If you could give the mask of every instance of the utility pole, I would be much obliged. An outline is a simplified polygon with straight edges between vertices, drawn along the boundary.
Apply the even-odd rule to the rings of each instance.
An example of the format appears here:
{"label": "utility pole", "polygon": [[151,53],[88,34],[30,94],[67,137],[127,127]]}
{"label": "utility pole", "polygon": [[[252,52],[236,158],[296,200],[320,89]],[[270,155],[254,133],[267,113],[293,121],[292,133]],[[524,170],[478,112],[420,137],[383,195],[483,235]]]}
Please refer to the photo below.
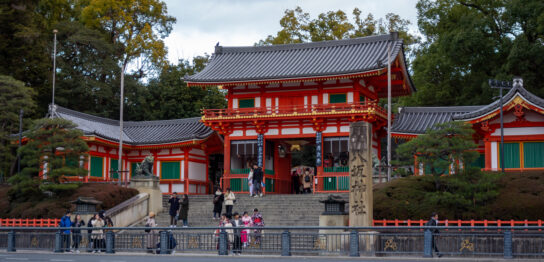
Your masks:
{"label": "utility pole", "polygon": [[[391,120],[392,116],[391,109],[391,47],[392,43],[391,42],[388,46],[387,55],[387,90],[388,94],[387,111],[387,181],[389,182],[391,179]],[[397,39],[392,39],[393,41]]]}
{"label": "utility pole", "polygon": [[20,149],[22,145],[22,141],[23,123],[23,115],[24,111],[21,107],[19,114],[19,143],[18,147],[19,149],[17,153],[17,159],[18,167],[17,165],[18,174],[20,174],[21,170],[21,166]]}
{"label": "utility pole", "polygon": [[54,36],[54,44],[53,63],[52,82],[52,101],[50,111],[50,118],[52,118],[54,117],[55,105],[55,90],[56,70],[56,45],[57,41],[56,39],[58,31],[59,30],[55,29],[53,30]]}
{"label": "utility pole", "polygon": [[124,75],[126,68],[126,62],[124,62],[122,68],[120,83],[120,117],[119,122],[120,126],[119,131],[119,138],[118,159],[118,166],[117,170],[118,178],[118,185],[122,187],[122,176],[124,173],[120,171],[123,170],[122,162],[123,142],[123,121],[124,99]]}
{"label": "utility pole", "polygon": [[512,82],[489,79],[489,83],[490,87],[495,89],[499,89],[499,95],[500,117],[500,150],[499,148],[500,154],[500,164],[501,172],[503,173],[505,172],[504,161],[504,138],[503,117],[503,89],[511,89],[512,87]]}

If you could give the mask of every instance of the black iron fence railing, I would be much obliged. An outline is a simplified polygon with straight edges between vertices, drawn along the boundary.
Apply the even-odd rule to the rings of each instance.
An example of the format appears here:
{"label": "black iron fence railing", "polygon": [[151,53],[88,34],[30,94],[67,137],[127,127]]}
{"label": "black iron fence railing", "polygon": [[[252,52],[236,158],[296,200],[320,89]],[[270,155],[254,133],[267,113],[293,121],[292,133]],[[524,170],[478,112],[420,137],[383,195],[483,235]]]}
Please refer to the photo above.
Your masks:
{"label": "black iron fence railing", "polygon": [[190,228],[150,228],[144,227],[132,228],[104,228],[100,231],[96,228],[80,228],[80,232],[69,228],[50,228],[4,227],[0,228],[0,248],[12,252],[19,250],[38,250],[60,252],[72,251],[113,253],[118,252],[145,252],[165,254],[176,252],[207,253],[217,253],[222,256],[234,252],[260,254],[275,254],[284,256],[297,255],[386,256],[416,256],[431,257],[435,255],[454,257],[484,257],[521,258],[525,257],[544,258],[544,227],[529,226],[507,227],[389,227],[262,227],[218,228],[212,227]]}

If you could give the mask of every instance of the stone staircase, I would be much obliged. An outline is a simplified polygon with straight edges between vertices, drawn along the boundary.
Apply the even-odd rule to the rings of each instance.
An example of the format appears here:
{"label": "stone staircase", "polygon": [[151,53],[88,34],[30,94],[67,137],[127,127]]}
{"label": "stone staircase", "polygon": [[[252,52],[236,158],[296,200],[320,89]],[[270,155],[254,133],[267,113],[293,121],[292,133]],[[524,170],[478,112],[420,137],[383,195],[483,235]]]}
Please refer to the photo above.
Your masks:
{"label": "stone staircase", "polygon": [[[237,212],[241,214],[246,211],[251,215],[254,208],[258,208],[263,217],[266,226],[319,226],[319,216],[324,210],[324,204],[318,201],[328,198],[328,194],[281,195],[277,194],[270,194],[260,198],[252,198],[247,194],[236,194],[236,203],[234,204],[233,213]],[[189,214],[188,221],[190,227],[212,227],[217,226],[219,220],[213,220],[213,195],[189,195]],[[165,195],[163,199],[164,210],[157,215],[157,223],[161,226],[168,226],[170,221],[168,212],[169,208],[168,202],[169,196]],[[348,194],[340,194],[344,199],[348,199]],[[223,205],[223,214],[226,210]]]}

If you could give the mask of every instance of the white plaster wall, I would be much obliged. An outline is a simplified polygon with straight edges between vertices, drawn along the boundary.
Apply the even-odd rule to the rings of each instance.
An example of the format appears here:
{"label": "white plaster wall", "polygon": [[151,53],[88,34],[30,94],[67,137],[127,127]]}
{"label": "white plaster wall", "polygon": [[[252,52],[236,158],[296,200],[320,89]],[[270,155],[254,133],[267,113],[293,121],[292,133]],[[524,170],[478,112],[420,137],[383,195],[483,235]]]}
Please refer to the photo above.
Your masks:
{"label": "white plaster wall", "polygon": [[152,155],[150,154],[152,153],[148,150],[142,150],[141,154],[144,156]]}
{"label": "white plaster wall", "polygon": [[139,155],[139,151],[135,150],[131,151],[130,152],[128,155],[129,156],[138,156]]}
{"label": "white plaster wall", "polygon": [[156,161],[157,163],[157,167],[156,169],[158,170],[154,170],[154,173],[160,176],[161,165],[161,161]]}
{"label": "white plaster wall", "polygon": [[206,165],[202,163],[198,163],[190,161],[189,164],[189,179],[192,180],[206,181]]}
{"label": "white plaster wall", "polygon": [[329,126],[322,132],[325,133],[333,133],[337,132],[337,127],[335,126]]}
{"label": "white plaster wall", "polygon": [[205,154],[204,150],[199,149],[195,148],[192,148],[190,151],[191,154],[199,155],[201,156],[205,156]]}
{"label": "white plaster wall", "polygon": [[107,152],[105,150],[104,147],[101,146],[98,148],[98,152],[105,153]]}
{"label": "white plaster wall", "polygon": [[493,169],[497,169],[498,167],[498,157],[497,142],[491,142],[491,168]]}
{"label": "white plaster wall", "polygon": [[311,101],[313,105],[318,104],[318,96],[317,95],[314,95],[311,97]]}
{"label": "white plaster wall", "polygon": [[271,107],[272,105],[272,99],[270,98],[266,98],[266,107]]}
{"label": "white plaster wall", "polygon": [[348,92],[347,95],[347,102],[349,103],[353,103],[353,92]]}
{"label": "white plaster wall", "polygon": [[255,130],[251,129],[250,130],[246,130],[246,136],[256,136],[257,134],[257,132]]}
{"label": "white plaster wall", "polygon": [[329,99],[328,93],[323,93],[323,104],[328,104],[328,97]]}
{"label": "white plaster wall", "polygon": [[189,186],[189,193],[196,193],[196,185],[192,184],[190,185]]}
{"label": "white plaster wall", "polygon": [[279,130],[277,129],[270,129],[264,134],[267,135],[277,135],[279,134]]}
{"label": "white plaster wall", "polygon": [[161,155],[168,155],[169,154],[169,150],[167,149],[163,149],[156,154]]}
{"label": "white plaster wall", "polygon": [[261,105],[261,98],[260,97],[256,97],[255,100],[255,107],[260,107]]}
{"label": "white plaster wall", "polygon": [[233,98],[233,108],[238,108],[238,99],[237,98]]}
{"label": "white plaster wall", "polygon": [[182,181],[185,180],[185,161],[183,160],[181,161],[180,170],[181,168],[180,172],[180,176]]}
{"label": "white plaster wall", "polygon": [[173,192],[178,192],[176,193],[183,192],[184,194],[184,185],[182,184],[172,184],[172,188]]}
{"label": "white plaster wall", "polygon": [[313,134],[315,133],[314,129],[310,127],[311,128],[306,127],[304,128],[303,129],[303,134]]}
{"label": "white plaster wall", "polygon": [[[529,135],[539,135],[544,134],[544,127],[522,127],[518,128],[504,128],[504,135],[507,136]],[[497,128],[493,134],[491,135],[496,136],[500,136],[500,128]]]}
{"label": "white plaster wall", "polygon": [[229,136],[243,136],[243,130],[236,130]]}
{"label": "white plaster wall", "polygon": [[349,126],[341,126],[340,128],[340,132],[349,132]]}
{"label": "white plaster wall", "polygon": [[300,129],[298,128],[283,128],[282,130],[282,134],[298,134],[300,133]]}
{"label": "white plaster wall", "polygon": [[173,148],[172,151],[173,154],[181,154],[184,152],[179,148]]}
{"label": "white plaster wall", "polygon": [[169,185],[167,184],[160,184],[159,186],[162,193],[168,193],[169,191]]}

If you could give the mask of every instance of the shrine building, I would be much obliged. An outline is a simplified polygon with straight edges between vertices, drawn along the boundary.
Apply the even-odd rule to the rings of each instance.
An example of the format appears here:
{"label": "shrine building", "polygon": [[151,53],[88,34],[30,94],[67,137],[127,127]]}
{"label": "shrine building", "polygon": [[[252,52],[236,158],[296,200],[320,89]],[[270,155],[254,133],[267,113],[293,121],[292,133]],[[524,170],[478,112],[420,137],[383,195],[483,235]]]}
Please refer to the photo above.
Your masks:
{"label": "shrine building", "polygon": [[[128,172],[122,173],[124,182],[135,174],[137,165],[147,156],[154,156],[153,171],[160,179],[160,188],[163,193],[204,194],[213,192],[210,183],[215,177],[213,173],[217,171],[217,153],[223,152],[223,142],[221,137],[215,132],[200,122],[200,117],[194,118],[151,121],[125,121],[123,131],[123,150],[122,169]],[[87,142],[89,149],[88,159],[79,161],[80,165],[89,171],[86,177],[68,177],[69,180],[102,182],[118,180],[118,170],[119,121],[95,116],[75,111],[55,105],[53,112],[53,117],[69,120],[76,124],[78,129],[84,133],[83,139]],[[45,178],[47,174],[47,160],[45,160],[39,175]]]}
{"label": "shrine building", "polygon": [[[504,163],[505,171],[523,172],[544,170],[544,99],[538,97],[524,89],[523,82],[520,78],[514,78],[514,86],[503,98],[503,104],[498,100],[488,105],[480,106],[421,107],[401,107],[392,127],[392,137],[402,139],[411,139],[423,134],[435,124],[453,121],[462,121],[471,125],[475,131],[474,140],[478,146],[477,150],[480,154],[478,159],[472,165],[487,171],[501,171],[500,160],[500,108],[503,107],[504,151]],[[425,163],[415,163],[414,168],[414,174],[422,175],[429,172]],[[448,173],[452,173],[455,169],[450,166]]]}
{"label": "shrine building", "polygon": [[291,151],[306,145],[315,145],[316,180],[313,192],[347,192],[349,185],[348,148],[349,126],[351,122],[364,121],[372,124],[373,149],[375,155],[381,156],[381,138],[386,137],[387,111],[380,106],[380,99],[387,97],[388,53],[390,48],[392,97],[411,95],[415,90],[406,67],[403,42],[395,32],[390,34],[334,41],[267,46],[227,47],[217,45],[208,65],[200,72],[185,79],[189,86],[217,86],[225,91],[229,106],[224,109],[203,109],[201,122],[224,137],[224,169],[222,181],[223,188],[229,187],[236,192],[248,191],[247,177],[251,163],[262,167],[265,174],[265,192],[270,193],[291,193]]}

